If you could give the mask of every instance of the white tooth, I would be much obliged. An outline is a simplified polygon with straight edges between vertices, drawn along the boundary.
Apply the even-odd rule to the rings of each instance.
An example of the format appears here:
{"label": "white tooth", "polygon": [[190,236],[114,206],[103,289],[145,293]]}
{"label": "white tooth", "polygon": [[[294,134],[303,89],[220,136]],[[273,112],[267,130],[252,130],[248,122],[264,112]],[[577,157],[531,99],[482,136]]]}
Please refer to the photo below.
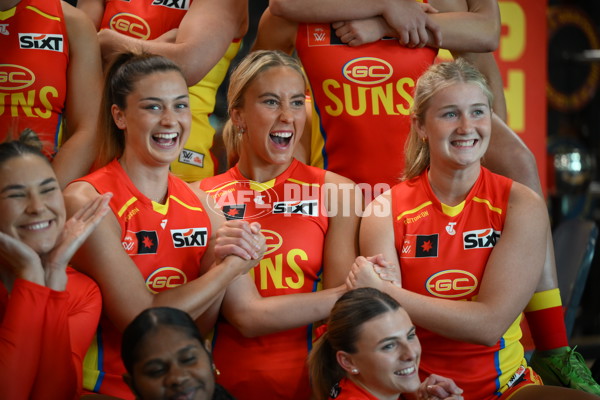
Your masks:
{"label": "white tooth", "polygon": [[409,367],[396,372],[397,375],[407,375],[411,374],[415,371],[415,367]]}
{"label": "white tooth", "polygon": [[454,145],[458,147],[469,147],[474,145],[475,140],[471,140],[467,141],[457,141],[453,142]]}
{"label": "white tooth", "polygon": [[46,222],[42,222],[26,226],[25,225],[25,229],[30,230],[38,230],[47,228],[49,225],[50,224],[49,221],[44,221]]}
{"label": "white tooth", "polygon": [[153,136],[160,139],[172,139],[176,137],[177,135],[177,133],[157,133],[159,134],[154,134]]}
{"label": "white tooth", "polygon": [[271,135],[284,138],[288,138],[292,136],[292,133],[290,132],[272,132]]}

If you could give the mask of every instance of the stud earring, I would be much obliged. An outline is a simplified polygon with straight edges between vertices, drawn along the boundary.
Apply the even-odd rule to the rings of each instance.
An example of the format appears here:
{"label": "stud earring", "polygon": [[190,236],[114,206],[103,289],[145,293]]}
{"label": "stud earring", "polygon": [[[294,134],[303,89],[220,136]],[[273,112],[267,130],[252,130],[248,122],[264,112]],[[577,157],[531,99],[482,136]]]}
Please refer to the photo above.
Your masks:
{"label": "stud earring", "polygon": [[351,371],[352,374],[358,374],[359,372],[359,370],[355,368],[354,367]]}

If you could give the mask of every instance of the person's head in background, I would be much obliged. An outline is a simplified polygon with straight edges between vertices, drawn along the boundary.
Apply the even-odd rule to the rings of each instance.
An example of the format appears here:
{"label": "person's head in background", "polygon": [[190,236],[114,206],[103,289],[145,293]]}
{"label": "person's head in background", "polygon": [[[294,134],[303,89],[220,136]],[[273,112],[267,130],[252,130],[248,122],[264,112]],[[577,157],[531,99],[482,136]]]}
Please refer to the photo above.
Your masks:
{"label": "person's head in background", "polygon": [[210,354],[200,333],[191,317],[183,311],[168,307],[149,308],[139,314],[127,327],[123,333],[121,356],[127,372],[124,379],[139,400],[167,399],[176,398],[180,395],[187,399],[198,400],[231,398],[220,388],[215,385],[215,368]]}
{"label": "person's head in background", "polygon": [[307,84],[305,76],[299,63],[296,59],[280,51],[256,51],[247,55],[232,72],[227,95],[228,109],[230,119],[224,129],[224,140],[227,150],[229,166],[233,166],[243,152],[246,157],[256,155],[268,163],[290,162],[294,148],[300,139],[306,119],[305,98]]}
{"label": "person's head in background", "polygon": [[96,158],[95,167],[102,167],[114,159],[122,156],[128,143],[138,151],[144,151],[155,157],[164,152],[169,158],[172,154],[178,155],[189,135],[191,120],[187,87],[181,70],[174,62],[164,57],[147,53],[139,54],[128,52],[119,55],[108,69],[104,85],[98,131],[99,152]]}
{"label": "person's head in background", "polygon": [[335,304],[327,323],[327,330],[316,342],[309,357],[309,366],[314,394],[318,400],[327,399],[332,388],[343,378],[347,378],[379,399],[396,398],[403,392],[416,392],[420,384],[418,373],[421,349],[414,327],[408,315],[398,302],[385,293],[373,288],[360,288],[345,293]]}
{"label": "person's head in background", "polygon": [[41,151],[42,143],[34,132],[30,130],[24,130],[18,140],[7,141],[0,144],[0,231],[25,243],[41,256],[51,250],[63,229],[66,217],[64,202],[56,176],[48,160]]}
{"label": "person's head in background", "polygon": [[[431,152],[436,150],[437,146],[432,149],[428,132],[432,132],[434,128],[439,129],[443,121],[452,118],[446,115],[450,112],[455,112],[447,107],[449,103],[445,103],[446,108],[439,110],[431,110],[432,103],[438,99],[440,94],[446,94],[450,91],[456,91],[459,87],[470,90],[466,99],[464,93],[459,95],[464,101],[471,101],[476,95],[482,102],[477,109],[473,109],[471,113],[479,112],[481,121],[488,125],[487,132],[491,133],[491,122],[493,95],[484,75],[475,67],[464,59],[460,58],[455,61],[435,64],[428,68],[418,80],[415,88],[414,103],[411,110],[411,129],[405,147],[405,166],[404,179],[410,179],[417,176],[428,167],[431,161]],[[484,153],[487,148],[489,138],[489,133],[480,144]],[[436,127],[426,123],[431,120],[435,121]],[[438,115],[430,116],[434,112],[441,113]]]}

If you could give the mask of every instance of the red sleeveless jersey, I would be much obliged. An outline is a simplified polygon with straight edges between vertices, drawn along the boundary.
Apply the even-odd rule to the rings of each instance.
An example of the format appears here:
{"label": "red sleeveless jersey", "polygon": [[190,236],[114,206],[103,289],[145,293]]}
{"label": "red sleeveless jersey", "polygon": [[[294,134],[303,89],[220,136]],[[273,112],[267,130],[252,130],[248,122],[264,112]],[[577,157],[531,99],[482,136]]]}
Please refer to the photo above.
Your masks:
{"label": "red sleeveless jersey", "polygon": [[[418,294],[455,301],[471,301],[477,296],[487,262],[496,242],[500,240],[506,217],[512,181],[502,176],[494,174],[482,167],[480,175],[464,202],[454,207],[446,206],[437,199],[429,184],[426,171],[418,177],[401,183],[392,188],[392,206],[395,242],[401,269],[403,287]],[[449,339],[420,327],[417,332],[423,348],[420,369],[422,379],[433,373],[451,378],[464,390],[464,399],[493,399],[503,392],[525,372],[524,350],[519,341],[521,334],[519,316],[496,345],[488,347]]]}
{"label": "red sleeveless jersey", "polygon": [[8,132],[15,138],[25,128],[32,128],[44,143],[44,152],[49,158],[54,155],[59,144],[62,124],[62,115],[65,105],[69,51],[66,27],[60,0],[23,0],[13,8],[0,12],[0,88],[0,138],[5,138]]}
{"label": "red sleeveless jersey", "polygon": [[[199,276],[200,262],[211,234],[210,219],[197,196],[182,180],[170,175],[168,183],[168,199],[164,205],[152,201],[141,193],[133,184],[116,159],[106,166],[79,180],[90,183],[100,193],[112,192],[113,196],[110,201],[110,207],[120,224],[123,249],[135,263],[146,281],[149,292],[156,293],[187,283]],[[84,387],[92,391],[133,400],[133,394],[121,378],[125,370],[120,357],[121,334],[105,315],[103,315],[95,339],[84,361]]]}
{"label": "red sleeveless jersey", "polygon": [[[199,186],[213,197],[228,219],[242,219],[259,222],[267,241],[267,251],[260,263],[252,272],[258,292],[264,297],[316,291],[320,280],[325,235],[328,227],[328,221],[322,197],[325,171],[294,160],[286,171],[271,181],[260,183],[245,179],[236,166],[223,174],[202,180]],[[239,400],[278,398],[297,399],[309,399],[311,391],[306,364],[306,358],[312,342],[312,325],[253,338],[245,338],[232,326],[222,320],[216,326],[213,353],[215,362],[221,372],[217,381]]]}
{"label": "red sleeveless jersey", "polygon": [[341,42],[329,24],[300,24],[297,32],[296,49],[309,80],[313,99],[313,108],[311,164],[334,172],[351,179],[355,182],[372,184],[385,183],[391,186],[397,183],[404,168],[404,146],[410,127],[409,111],[413,103],[413,90],[417,79],[434,61],[437,51],[430,48],[412,49],[401,46],[396,39],[385,39],[357,47],[351,47]]}

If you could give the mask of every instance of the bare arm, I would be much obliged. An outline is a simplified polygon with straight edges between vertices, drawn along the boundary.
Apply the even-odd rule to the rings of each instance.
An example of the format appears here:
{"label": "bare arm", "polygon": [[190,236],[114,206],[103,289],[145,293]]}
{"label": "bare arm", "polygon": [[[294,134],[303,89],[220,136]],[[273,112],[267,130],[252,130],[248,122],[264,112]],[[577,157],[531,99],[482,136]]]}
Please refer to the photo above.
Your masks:
{"label": "bare arm", "polygon": [[72,7],[67,2],[62,2],[69,40],[69,65],[67,73],[67,89],[65,113],[66,119],[66,128],[64,133],[63,142],[53,162],[53,166],[60,183],[63,188],[72,180],[80,177],[88,173],[93,161],[96,150],[95,138],[96,128],[100,105],[100,96],[102,84],[102,74],[100,54],[96,34],[92,25],[82,12]]}
{"label": "bare arm", "polygon": [[422,46],[427,43],[429,37],[434,38],[434,42],[440,44],[442,39],[439,28],[436,22],[429,18],[428,12],[436,11],[427,4],[419,3],[413,0],[375,0],[366,2],[361,0],[308,0],[300,2],[292,0],[270,0],[271,11],[274,15],[298,22],[315,22],[328,23],[336,21],[345,21],[363,19],[378,16],[382,16],[392,29],[396,32],[402,43],[411,46]]}
{"label": "bare arm", "polygon": [[200,81],[213,67],[225,53],[232,40],[243,36],[247,29],[248,17],[247,0],[197,0],[192,3],[188,11],[181,22],[176,35],[175,43],[171,43],[161,40],[146,41],[126,36],[110,30],[103,30],[98,33],[102,50],[102,54],[105,61],[112,59],[114,54],[129,50],[138,51],[142,50],[152,53],[162,55],[176,62],[182,69],[188,85],[193,85]]}
{"label": "bare arm", "polygon": [[227,289],[222,306],[222,312],[226,319],[246,337],[254,337],[303,326],[327,318],[335,302],[345,291],[345,286],[308,293],[291,294],[278,296],[261,297],[250,275],[246,274],[231,283]]}
{"label": "bare arm", "polygon": [[96,30],[99,30],[102,20],[104,14],[105,4],[105,0],[77,0],[77,8],[81,9],[91,20]]}
{"label": "bare arm", "polygon": [[[235,256],[229,257],[219,264],[211,268],[203,275],[181,286],[153,295],[147,290],[144,279],[137,267],[122,248],[120,226],[114,214],[109,213],[90,236],[73,259],[73,266],[91,277],[99,284],[103,297],[105,310],[112,322],[120,329],[124,329],[131,320],[144,309],[157,306],[169,306],[186,310],[194,319],[204,313],[227,285],[235,278],[245,273],[256,261],[247,261]],[[65,191],[65,201],[69,214],[87,201],[100,195],[86,182],[78,182],[69,186]]]}
{"label": "bare arm", "polygon": [[267,7],[260,18],[255,41],[252,47],[252,51],[257,50],[280,50],[290,55],[294,50],[298,23],[272,14],[269,7]]}
{"label": "bare arm", "polygon": [[[354,266],[349,280],[353,282],[367,282],[381,288],[397,299],[405,308],[415,323],[439,334],[453,339],[486,345],[493,345],[506,331],[531,298],[541,273],[545,258],[545,243],[549,225],[545,205],[542,199],[529,189],[517,183],[513,183],[506,221],[501,238],[495,246],[487,263],[477,299],[473,301],[454,301],[424,296],[379,280],[368,263],[357,260],[358,266]],[[382,248],[380,243],[389,246],[389,241],[375,235],[363,237],[363,230],[361,226],[361,251],[372,254],[396,251],[394,249]],[[520,279],[510,279],[516,276]]]}
{"label": "bare arm", "polygon": [[[442,43],[437,42],[431,34],[423,45],[434,47],[442,47],[451,51],[472,52],[488,52],[493,51],[498,47],[500,30],[500,16],[498,6],[495,0],[485,0],[472,4],[464,0],[446,0],[434,5],[441,12],[431,14],[430,18],[439,26],[443,39]],[[381,16],[336,22],[333,26],[336,30],[336,34],[343,42],[353,46],[358,46],[376,41],[386,36],[399,38],[401,44],[407,44],[399,33]]]}
{"label": "bare arm", "polygon": [[326,172],[325,181],[328,189],[325,193],[326,203],[330,216],[328,220],[329,224],[325,239],[323,255],[323,287],[327,289],[344,284],[354,260],[358,254],[358,231],[359,217],[362,212],[362,194],[351,180],[331,172]]}

